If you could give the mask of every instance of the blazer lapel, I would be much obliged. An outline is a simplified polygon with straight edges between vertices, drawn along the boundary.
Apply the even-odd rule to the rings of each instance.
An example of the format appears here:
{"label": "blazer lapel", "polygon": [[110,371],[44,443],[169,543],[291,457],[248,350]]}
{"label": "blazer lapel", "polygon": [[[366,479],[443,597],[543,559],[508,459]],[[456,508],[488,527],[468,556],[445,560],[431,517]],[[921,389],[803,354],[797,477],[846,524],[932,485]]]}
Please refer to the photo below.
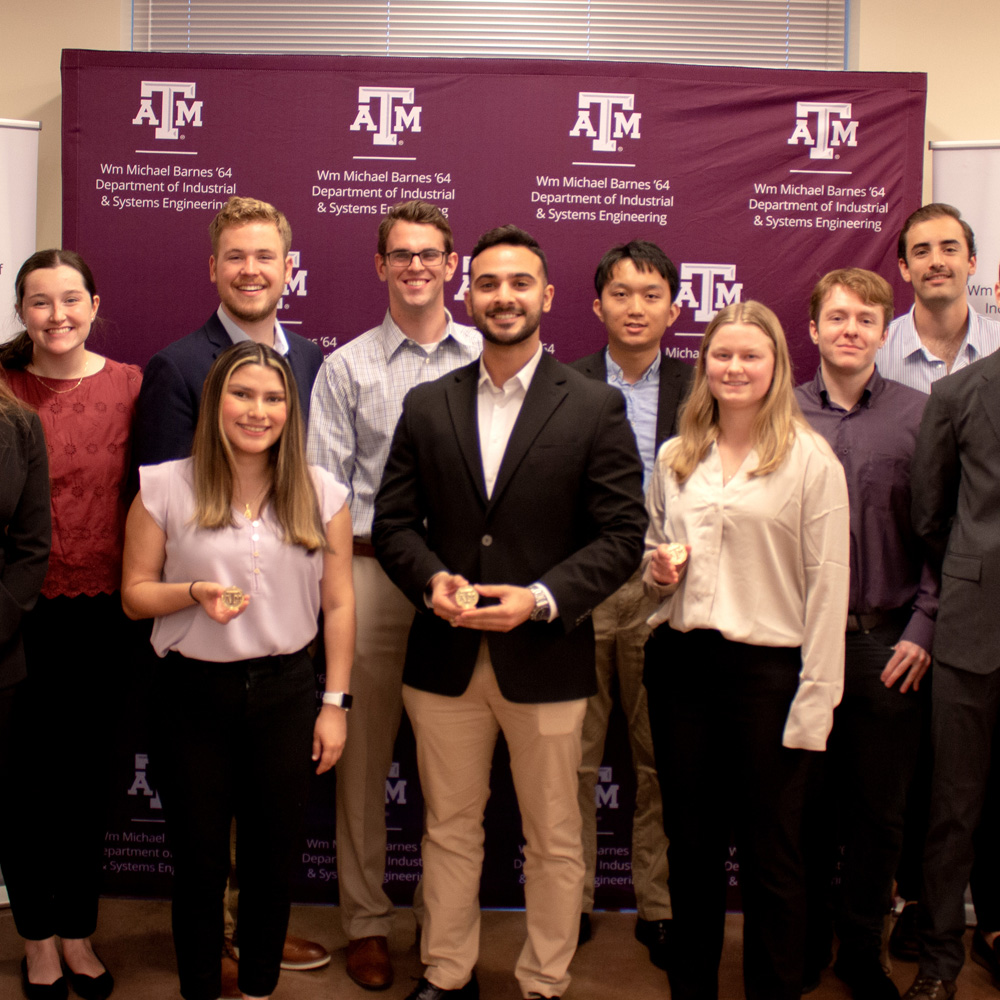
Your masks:
{"label": "blazer lapel", "polygon": [[657,417],[655,433],[655,449],[658,451],[661,444],[675,433],[676,420],[683,384],[681,377],[673,371],[667,371],[667,367],[664,363],[666,357],[661,355],[661,360]]}
{"label": "blazer lapel", "polygon": [[446,385],[445,397],[459,449],[478,492],[481,502],[485,507],[487,500],[482,459],[479,445],[477,393],[479,362],[477,361],[456,371]]}
{"label": "blazer lapel", "polygon": [[552,414],[567,396],[566,377],[560,366],[544,351],[529,387],[516,422],[510,436],[501,464],[490,502],[491,507],[501,497],[521,461]]}
{"label": "blazer lapel", "polygon": [[978,388],[978,395],[983,409],[995,434],[1000,440],[1000,371],[999,367],[1000,363],[995,355],[988,360],[992,363],[983,362],[982,381]]}

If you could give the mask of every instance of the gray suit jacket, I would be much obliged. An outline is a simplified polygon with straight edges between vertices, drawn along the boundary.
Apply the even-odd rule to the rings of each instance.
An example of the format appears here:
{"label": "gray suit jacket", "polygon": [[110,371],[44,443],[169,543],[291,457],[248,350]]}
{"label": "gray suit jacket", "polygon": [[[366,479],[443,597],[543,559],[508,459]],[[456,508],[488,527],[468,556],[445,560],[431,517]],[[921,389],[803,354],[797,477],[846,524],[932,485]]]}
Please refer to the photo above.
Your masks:
{"label": "gray suit jacket", "polygon": [[1000,534],[1000,352],[987,357],[935,383],[923,416],[912,467],[913,526],[928,547],[931,565],[941,573],[941,591],[934,645],[934,657],[951,667],[977,674],[990,674],[1000,666]]}

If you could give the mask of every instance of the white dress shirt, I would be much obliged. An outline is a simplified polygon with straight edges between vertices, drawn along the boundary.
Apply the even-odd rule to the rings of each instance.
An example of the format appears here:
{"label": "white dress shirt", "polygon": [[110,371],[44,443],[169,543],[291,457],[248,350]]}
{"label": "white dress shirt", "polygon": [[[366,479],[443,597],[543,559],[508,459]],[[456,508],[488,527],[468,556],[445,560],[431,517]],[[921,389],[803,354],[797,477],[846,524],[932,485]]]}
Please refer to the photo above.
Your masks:
{"label": "white dress shirt", "polygon": [[[535,354],[518,372],[499,387],[495,386],[481,358],[477,396],[479,441],[487,498],[491,497],[508,442],[541,357],[542,349],[540,344]],[[552,622],[558,615],[558,610],[554,597],[544,584],[539,584],[547,596],[550,609],[548,620]]]}

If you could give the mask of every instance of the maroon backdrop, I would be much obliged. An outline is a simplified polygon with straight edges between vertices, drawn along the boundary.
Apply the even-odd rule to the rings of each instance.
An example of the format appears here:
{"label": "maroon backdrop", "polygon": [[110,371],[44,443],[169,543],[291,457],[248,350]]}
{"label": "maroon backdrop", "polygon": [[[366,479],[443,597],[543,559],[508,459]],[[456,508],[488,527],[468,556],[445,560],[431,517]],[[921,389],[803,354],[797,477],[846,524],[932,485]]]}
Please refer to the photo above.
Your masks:
{"label": "maroon backdrop", "polygon": [[[834,73],[594,62],[153,54],[67,50],[63,54],[63,241],[91,263],[101,291],[107,354],[141,364],[160,347],[200,326],[218,302],[207,272],[209,221],[231,193],[261,197],[280,206],[292,222],[295,269],[281,306],[280,320],[329,351],[381,320],[387,297],[374,272],[375,230],[384,208],[407,197],[428,198],[446,209],[463,263],[481,231],[511,221],[533,232],[548,253],[557,297],[542,329],[546,346],[565,361],[595,349],[604,333],[591,311],[593,271],[602,253],[614,243],[645,237],[662,245],[682,272],[681,315],[665,344],[675,356],[691,359],[708,318],[727,302],[757,297],[775,309],[789,333],[799,381],[811,375],[816,356],[806,334],[809,291],[818,277],[833,267],[857,265],[876,269],[902,290],[893,249],[902,221],[920,202],[926,80],[924,74]],[[139,726],[122,752],[119,805],[108,843],[108,889],[123,892],[162,892],[169,876],[169,845],[143,838],[162,834],[154,787],[146,775],[147,744]],[[612,735],[601,785],[599,906],[631,905],[627,858],[633,789],[620,722]],[[401,901],[412,894],[422,811],[409,733],[404,731],[386,796],[391,832],[390,892]],[[489,812],[484,904],[520,905],[520,827],[505,768],[499,768]],[[334,899],[333,776],[318,781],[296,888],[301,900]],[[458,320],[464,318],[462,274],[445,292]]]}

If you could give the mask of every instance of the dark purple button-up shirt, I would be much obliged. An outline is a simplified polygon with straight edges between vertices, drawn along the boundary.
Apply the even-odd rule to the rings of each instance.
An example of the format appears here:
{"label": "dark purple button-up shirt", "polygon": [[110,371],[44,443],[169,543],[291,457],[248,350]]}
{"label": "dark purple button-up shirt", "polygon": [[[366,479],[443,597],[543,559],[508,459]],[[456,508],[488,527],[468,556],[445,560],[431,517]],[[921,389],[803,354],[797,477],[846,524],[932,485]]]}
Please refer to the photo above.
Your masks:
{"label": "dark purple button-up shirt", "polygon": [[796,387],[795,393],[806,420],[825,438],[843,465],[848,485],[850,510],[850,612],[856,614],[911,608],[911,617],[901,637],[931,651],[939,588],[924,561],[922,547],[911,526],[910,467],[920,420],[928,395],[873,373],[857,405],[849,413],[830,399],[820,369],[812,381]]}

